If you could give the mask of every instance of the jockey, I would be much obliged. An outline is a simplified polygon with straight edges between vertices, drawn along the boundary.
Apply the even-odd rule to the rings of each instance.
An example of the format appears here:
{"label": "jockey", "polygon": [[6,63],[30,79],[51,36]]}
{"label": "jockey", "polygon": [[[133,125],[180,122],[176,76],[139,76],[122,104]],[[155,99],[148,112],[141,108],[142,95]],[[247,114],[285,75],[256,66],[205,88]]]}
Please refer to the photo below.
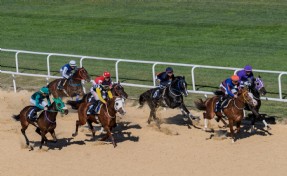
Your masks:
{"label": "jockey", "polygon": [[[49,97],[49,89],[46,87],[42,87],[41,89],[33,94],[30,99],[31,104],[35,105],[37,107],[33,109],[33,110],[29,112],[28,116],[32,121],[36,121],[37,119],[37,112],[38,112],[42,110],[48,110],[48,106],[52,105]],[[46,99],[47,99],[47,102],[43,100]]]}
{"label": "jockey", "polygon": [[66,83],[67,79],[69,79],[72,75],[74,70],[76,70],[77,66],[76,67],[76,62],[75,60],[71,60],[68,64],[65,64],[65,65],[61,67],[60,72],[62,76],[64,79],[61,80],[59,85],[58,88],[60,90],[64,89],[64,87]]}
{"label": "jockey", "polygon": [[110,89],[112,84],[110,77],[110,73],[108,72],[104,72],[103,76],[102,76],[95,78],[95,83],[91,88],[91,92],[95,100],[96,100],[92,107],[91,105],[88,111],[88,114],[94,113],[96,108],[97,108],[100,104],[101,103],[106,105],[107,104],[106,100],[109,99],[113,98],[112,94]]}
{"label": "jockey", "polygon": [[249,86],[251,86],[251,81],[252,83],[253,77],[252,66],[248,65],[246,65],[243,70],[238,71],[236,74],[238,77],[239,75],[240,80],[239,83],[240,81],[240,86],[243,87],[246,85]]}
{"label": "jockey", "polygon": [[165,72],[163,72],[159,73],[156,77],[156,81],[160,84],[159,85],[156,91],[154,92],[153,97],[153,98],[157,99],[157,100],[161,98],[163,91],[168,85],[170,85],[171,82],[174,78],[173,69],[171,67],[167,67]]}
{"label": "jockey", "polygon": [[[222,107],[230,98],[237,98],[237,94],[239,87],[239,77],[237,75],[233,75],[229,78],[228,78],[221,83],[220,86],[221,91],[224,92],[225,95],[220,97],[217,103],[216,104],[215,112],[220,112]],[[225,99],[225,103],[223,105],[222,103]]]}

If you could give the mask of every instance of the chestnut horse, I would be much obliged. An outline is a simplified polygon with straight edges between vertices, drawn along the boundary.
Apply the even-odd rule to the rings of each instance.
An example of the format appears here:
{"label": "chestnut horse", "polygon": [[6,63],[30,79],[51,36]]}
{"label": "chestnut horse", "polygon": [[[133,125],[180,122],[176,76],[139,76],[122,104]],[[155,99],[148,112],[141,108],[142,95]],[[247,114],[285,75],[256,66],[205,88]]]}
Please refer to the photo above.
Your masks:
{"label": "chestnut horse", "polygon": [[49,132],[52,136],[53,138],[53,142],[57,142],[57,139],[55,134],[56,122],[56,117],[59,111],[60,112],[64,114],[68,114],[68,111],[65,105],[61,99],[62,98],[53,98],[54,102],[50,105],[46,111],[42,111],[38,118],[37,122],[32,122],[28,117],[29,111],[36,107],[34,106],[27,106],[23,109],[21,110],[20,114],[11,116],[17,121],[20,121],[22,127],[21,131],[24,136],[26,141],[26,145],[33,151],[33,147],[29,145],[29,140],[25,132],[29,125],[30,124],[31,124],[36,127],[36,131],[40,136],[41,134],[41,140],[40,149],[41,149],[44,142],[44,141],[48,141],[45,135]]}
{"label": "chestnut horse", "polygon": [[64,78],[57,79],[49,83],[47,87],[48,87],[54,98],[61,97],[72,97],[80,95],[80,96],[84,95],[83,88],[81,81],[84,80],[88,82],[90,82],[90,77],[88,73],[84,67],[80,68],[77,68],[74,74],[69,78],[64,86],[65,87],[61,90],[58,89],[58,86],[61,80],[62,82]]}
{"label": "chestnut horse", "polygon": [[[71,109],[78,109],[81,103],[86,102],[86,103],[91,102],[95,101],[94,100],[93,96],[91,92],[90,92],[86,94],[85,94],[82,99],[81,99],[77,101],[68,100],[67,103],[69,105],[73,108]],[[119,83],[121,82],[112,84],[111,92],[113,96],[118,96],[123,98],[126,99],[128,98],[128,94],[124,91],[124,87]]]}
{"label": "chestnut horse", "polygon": [[230,99],[228,105],[224,108],[223,108],[222,112],[215,112],[215,107],[218,100],[219,96],[215,96],[211,98],[207,98],[204,102],[201,98],[199,101],[195,101],[195,105],[197,109],[207,111],[203,113],[204,121],[205,125],[204,128],[206,131],[207,125],[207,119],[211,120],[215,115],[221,119],[225,125],[227,125],[225,121],[222,119],[224,115],[228,118],[230,130],[232,141],[233,143],[235,140],[233,126],[236,122],[237,129],[236,130],[237,134],[240,130],[241,121],[242,121],[244,114],[244,108],[246,103],[252,107],[256,106],[256,102],[253,98],[252,94],[248,92],[247,88],[243,88],[238,91],[238,97],[235,99]]}
{"label": "chestnut horse", "polygon": [[113,127],[116,125],[116,113],[119,112],[123,116],[126,112],[124,108],[124,99],[119,97],[113,97],[112,99],[108,100],[107,101],[107,105],[102,105],[98,115],[92,115],[94,114],[87,115],[87,113],[88,107],[92,104],[84,102],[80,104],[78,111],[78,116],[79,120],[76,121],[76,126],[75,133],[71,136],[75,137],[78,133],[78,127],[87,123],[88,123],[89,127],[92,132],[93,137],[95,137],[95,131],[93,127],[92,122],[96,123],[97,124],[101,124],[104,129],[107,133],[106,136],[101,139],[101,141],[105,141],[106,139],[110,138],[115,148],[117,145],[111,132]]}

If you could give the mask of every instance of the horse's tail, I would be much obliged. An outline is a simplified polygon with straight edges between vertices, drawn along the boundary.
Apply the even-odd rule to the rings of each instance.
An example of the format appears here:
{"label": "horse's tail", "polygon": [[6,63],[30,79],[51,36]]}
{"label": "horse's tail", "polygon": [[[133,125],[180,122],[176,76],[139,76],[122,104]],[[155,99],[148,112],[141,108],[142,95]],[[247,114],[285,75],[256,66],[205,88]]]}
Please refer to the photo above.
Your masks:
{"label": "horse's tail", "polygon": [[204,101],[201,99],[197,100],[199,101],[194,101],[194,103],[197,109],[202,110],[206,110],[206,108],[205,101]]}
{"label": "horse's tail", "polygon": [[70,105],[72,109],[76,109],[77,110],[82,102],[83,102],[83,99],[81,99],[77,101],[68,100],[66,103],[66,104]]}
{"label": "horse's tail", "polygon": [[145,92],[141,94],[139,98],[139,104],[140,104],[139,108],[143,107],[144,103],[147,101],[146,96],[146,92]]}
{"label": "horse's tail", "polygon": [[12,117],[14,120],[19,121],[20,119],[20,114],[16,115],[12,115]]}

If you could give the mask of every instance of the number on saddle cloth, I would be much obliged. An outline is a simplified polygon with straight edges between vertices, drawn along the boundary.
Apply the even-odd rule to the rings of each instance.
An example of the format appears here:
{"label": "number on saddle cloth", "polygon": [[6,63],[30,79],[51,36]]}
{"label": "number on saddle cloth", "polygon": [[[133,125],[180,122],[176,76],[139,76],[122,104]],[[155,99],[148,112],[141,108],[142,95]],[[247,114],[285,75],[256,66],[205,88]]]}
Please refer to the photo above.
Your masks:
{"label": "number on saddle cloth", "polygon": [[39,110],[39,108],[35,107],[34,107],[29,110],[27,118],[32,121],[35,121],[37,118],[37,113]]}
{"label": "number on saddle cloth", "polygon": [[93,114],[94,115],[99,114],[100,109],[102,104],[100,102],[96,101],[94,103],[89,106],[87,113],[89,116],[89,114]]}

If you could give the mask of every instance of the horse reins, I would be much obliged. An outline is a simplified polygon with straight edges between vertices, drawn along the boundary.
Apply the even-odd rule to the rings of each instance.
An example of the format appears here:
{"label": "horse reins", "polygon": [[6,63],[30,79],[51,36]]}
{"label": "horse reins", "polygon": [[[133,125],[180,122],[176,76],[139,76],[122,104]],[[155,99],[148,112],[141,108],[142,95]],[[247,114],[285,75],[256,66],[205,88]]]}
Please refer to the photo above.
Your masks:
{"label": "horse reins", "polygon": [[[234,99],[234,106],[239,110],[243,110],[244,108],[246,106],[243,106],[243,108],[239,108],[236,104]],[[244,101],[243,103],[246,102],[248,102],[245,97],[244,94],[249,93],[247,92],[243,93],[242,92]]]}

